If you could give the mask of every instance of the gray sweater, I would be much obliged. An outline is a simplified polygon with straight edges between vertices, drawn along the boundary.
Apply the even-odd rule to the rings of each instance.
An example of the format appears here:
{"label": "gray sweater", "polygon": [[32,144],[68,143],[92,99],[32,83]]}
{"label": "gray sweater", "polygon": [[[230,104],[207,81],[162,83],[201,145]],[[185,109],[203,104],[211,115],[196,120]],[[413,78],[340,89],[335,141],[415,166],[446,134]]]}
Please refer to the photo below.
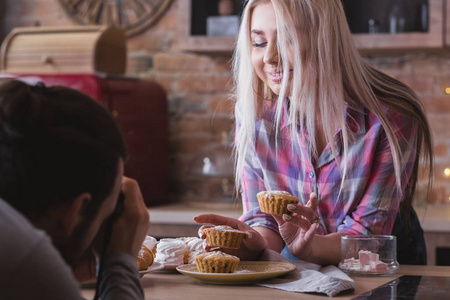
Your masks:
{"label": "gray sweater", "polygon": [[[29,299],[60,299],[69,300],[74,299],[78,300],[82,298],[79,288],[79,284],[74,277],[71,269],[63,259],[45,232],[34,227],[25,217],[6,202],[0,198],[0,298],[7,300],[18,299],[22,300]],[[131,255],[123,253],[115,253],[108,256],[105,262],[103,279],[100,288],[100,299],[104,300],[115,299],[144,299],[143,293],[135,260]]]}

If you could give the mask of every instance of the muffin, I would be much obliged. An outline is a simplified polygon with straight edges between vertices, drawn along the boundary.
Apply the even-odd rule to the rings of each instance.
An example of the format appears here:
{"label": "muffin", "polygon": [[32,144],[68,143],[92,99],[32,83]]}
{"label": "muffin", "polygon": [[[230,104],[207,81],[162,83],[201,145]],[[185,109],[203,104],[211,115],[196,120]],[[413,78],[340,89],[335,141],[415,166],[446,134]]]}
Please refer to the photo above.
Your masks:
{"label": "muffin", "polygon": [[257,194],[257,198],[262,212],[274,215],[281,216],[287,212],[287,204],[298,204],[299,199],[289,193],[285,191],[262,191]]}
{"label": "muffin", "polygon": [[220,247],[232,249],[239,249],[242,241],[245,236],[245,232],[233,228],[229,226],[222,225],[212,227],[203,229],[203,231],[206,236],[208,246],[215,247]]}
{"label": "muffin", "polygon": [[197,268],[199,272],[206,273],[233,273],[235,270],[240,260],[237,256],[230,255],[220,251],[215,251],[199,254],[194,257]]}

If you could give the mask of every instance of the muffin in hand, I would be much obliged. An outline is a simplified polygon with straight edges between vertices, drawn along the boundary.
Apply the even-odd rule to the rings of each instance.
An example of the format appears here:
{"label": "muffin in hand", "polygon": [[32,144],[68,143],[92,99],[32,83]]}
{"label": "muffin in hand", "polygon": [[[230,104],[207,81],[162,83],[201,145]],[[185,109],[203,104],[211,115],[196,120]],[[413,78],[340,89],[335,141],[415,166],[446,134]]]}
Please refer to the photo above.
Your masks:
{"label": "muffin in hand", "polygon": [[262,191],[257,194],[257,198],[262,212],[269,214],[280,216],[288,212],[287,207],[288,204],[298,204],[300,200],[296,197],[285,191]]}
{"label": "muffin in hand", "polygon": [[206,236],[208,246],[213,247],[217,247],[233,249],[239,249],[243,239],[245,236],[245,232],[235,229],[230,226],[222,225],[218,225],[220,226],[216,226],[203,229],[203,232]]}

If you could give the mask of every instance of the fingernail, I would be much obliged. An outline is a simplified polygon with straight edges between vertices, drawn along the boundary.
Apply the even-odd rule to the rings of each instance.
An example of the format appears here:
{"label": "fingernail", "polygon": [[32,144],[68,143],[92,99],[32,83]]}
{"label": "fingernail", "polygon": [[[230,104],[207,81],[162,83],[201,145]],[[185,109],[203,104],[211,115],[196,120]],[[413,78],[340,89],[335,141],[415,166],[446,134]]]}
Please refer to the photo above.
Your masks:
{"label": "fingernail", "polygon": [[313,191],[310,195],[310,197],[314,197],[317,198],[317,194],[314,192]]}
{"label": "fingernail", "polygon": [[248,238],[251,239],[253,235],[252,234],[251,232],[246,232]]}
{"label": "fingernail", "polygon": [[296,209],[296,205],[292,204],[288,204],[287,207],[289,210],[295,210]]}
{"label": "fingernail", "polygon": [[283,219],[287,221],[290,221],[292,218],[290,215],[284,214],[283,215]]}

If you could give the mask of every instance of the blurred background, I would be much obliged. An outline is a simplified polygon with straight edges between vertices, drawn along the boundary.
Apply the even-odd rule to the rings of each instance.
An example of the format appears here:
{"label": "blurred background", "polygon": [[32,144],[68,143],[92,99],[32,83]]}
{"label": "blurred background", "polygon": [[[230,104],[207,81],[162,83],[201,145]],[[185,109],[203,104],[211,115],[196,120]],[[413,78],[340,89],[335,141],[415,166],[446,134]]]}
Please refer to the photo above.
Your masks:
{"label": "blurred background", "polygon": [[[204,211],[217,211],[232,216],[239,216],[242,208],[234,192],[233,171],[231,153],[234,134],[234,100],[230,94],[232,86],[230,62],[243,4],[241,0],[161,0],[157,1],[135,0],[1,0],[0,5],[0,41],[2,45],[2,74],[43,74],[57,76],[79,73],[100,77],[112,86],[107,90],[117,95],[124,91],[113,80],[121,82],[131,80],[141,88],[140,100],[146,108],[126,112],[127,103],[122,101],[121,110],[113,110],[124,123],[124,114],[131,120],[135,112],[143,120],[147,109],[149,118],[158,121],[150,124],[131,122],[127,130],[133,145],[133,155],[154,156],[151,160],[135,160],[132,169],[140,176],[148,176],[138,173],[145,169],[149,174],[158,175],[160,182],[146,191],[147,203],[151,212],[154,235],[167,236],[180,235],[179,226],[188,224],[185,235],[194,233],[196,228],[191,219],[192,215]],[[362,55],[381,70],[410,86],[419,96],[425,106],[433,131],[435,143],[435,169],[432,195],[426,201],[423,184],[418,187],[415,204],[427,235],[427,242],[431,247],[429,263],[442,263],[436,257],[449,257],[450,225],[450,90],[450,26],[450,0],[343,0],[349,24]],[[43,64],[52,62],[52,58],[44,53],[49,46],[53,54],[59,52],[58,36],[52,49],[47,42],[40,51],[33,48],[28,30],[14,36],[8,36],[13,29],[22,27],[62,29],[68,27],[87,28],[93,25],[120,26],[124,28],[126,53],[124,69],[111,72],[92,66],[79,72],[68,63],[65,69],[53,68],[25,63],[25,69],[13,69],[18,53],[40,53],[37,59]],[[103,55],[111,48],[98,48],[95,42],[102,35],[98,34],[85,43]],[[147,136],[154,136],[147,145],[139,144],[139,136]],[[159,144],[164,155],[150,154]],[[127,98],[137,97],[131,90]],[[144,103],[155,103],[159,105],[150,107]],[[139,132],[140,124],[148,129]],[[157,197],[151,190],[158,190]]]}

